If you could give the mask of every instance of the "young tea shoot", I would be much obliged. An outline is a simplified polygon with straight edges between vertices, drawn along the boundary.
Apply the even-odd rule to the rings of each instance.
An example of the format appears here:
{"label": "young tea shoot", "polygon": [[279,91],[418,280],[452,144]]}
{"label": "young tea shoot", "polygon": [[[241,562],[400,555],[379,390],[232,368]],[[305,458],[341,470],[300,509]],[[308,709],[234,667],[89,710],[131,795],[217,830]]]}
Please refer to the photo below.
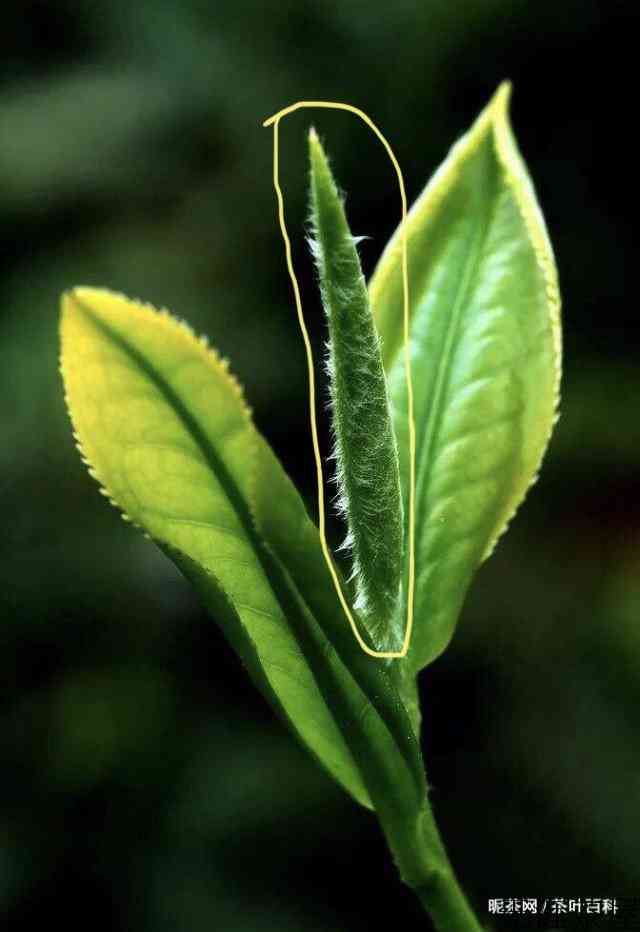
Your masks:
{"label": "young tea shoot", "polygon": [[[414,890],[440,932],[482,932],[451,866],[432,813],[421,749],[417,677],[449,644],[471,579],[509,523],[537,474],[557,416],[561,362],[560,301],[553,253],[532,184],[510,128],[508,113],[509,86],[503,85],[413,204],[405,229],[409,276],[410,345],[415,401],[415,625],[406,655],[393,660],[366,655],[349,628],[324,553],[320,533],[267,441],[257,431],[241,389],[225,361],[187,326],[167,313],[101,288],[74,288],[62,297],[61,364],[69,410],[80,451],[105,495],[180,567],[241,659],[251,678],[299,740],[356,801],[375,812],[403,880]],[[400,229],[391,238],[367,287],[338,189],[317,134],[309,133],[311,214],[314,254],[328,326],[328,364],[339,510],[346,524],[355,611],[370,643],[386,646],[406,613],[407,531],[409,481],[407,379],[403,357],[403,241]]]}

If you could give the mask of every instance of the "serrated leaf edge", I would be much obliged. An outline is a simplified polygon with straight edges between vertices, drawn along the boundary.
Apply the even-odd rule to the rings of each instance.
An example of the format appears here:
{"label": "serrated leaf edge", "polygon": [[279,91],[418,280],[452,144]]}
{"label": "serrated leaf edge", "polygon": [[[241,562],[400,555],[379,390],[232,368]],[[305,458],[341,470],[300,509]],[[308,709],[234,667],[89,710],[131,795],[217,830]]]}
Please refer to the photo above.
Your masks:
{"label": "serrated leaf edge", "polygon": [[486,560],[493,552],[500,538],[506,531],[531,487],[537,482],[541,466],[555,426],[559,418],[560,389],[562,366],[561,299],[555,258],[544,218],[538,203],[532,181],[526,169],[510,125],[508,108],[511,94],[511,85],[506,81],[499,88],[490,104],[493,114],[494,142],[496,154],[521,216],[544,283],[548,317],[550,322],[554,356],[554,376],[553,405],[549,426],[530,480],[485,551],[482,559]]}
{"label": "serrated leaf edge", "polygon": [[229,361],[210,345],[207,337],[196,333],[189,323],[173,315],[167,308],[157,308],[150,303],[130,298],[122,293],[107,289],[99,289],[77,286],[62,294],[62,312],[60,316],[60,346],[59,369],[63,382],[65,404],[71,424],[75,445],[89,474],[97,483],[99,493],[115,507],[123,520],[138,529],[148,540],[154,538],[120,505],[107,480],[100,473],[99,467],[91,461],[82,439],[78,416],[73,411],[68,389],[68,379],[66,361],[66,340],[64,334],[64,322],[69,310],[65,305],[66,300],[73,301],[90,314],[94,313],[84,293],[98,290],[112,297],[125,302],[132,313],[159,324],[174,337],[178,337],[191,350],[195,349],[218,378],[222,378],[240,404],[242,412],[248,423],[253,426],[252,411],[246,402],[242,385],[230,371]]}

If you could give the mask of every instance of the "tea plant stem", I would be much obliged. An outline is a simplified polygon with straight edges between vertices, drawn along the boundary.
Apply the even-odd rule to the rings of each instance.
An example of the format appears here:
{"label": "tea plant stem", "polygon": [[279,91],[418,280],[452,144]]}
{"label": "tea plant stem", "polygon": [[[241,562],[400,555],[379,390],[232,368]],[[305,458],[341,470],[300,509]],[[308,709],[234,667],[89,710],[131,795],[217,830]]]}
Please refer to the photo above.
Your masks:
{"label": "tea plant stem", "polygon": [[483,928],[471,908],[454,872],[434,819],[430,804],[426,801],[417,818],[401,827],[397,824],[383,825],[403,880],[415,893],[432,920],[437,932],[483,932]]}
{"label": "tea plant stem", "polygon": [[479,924],[455,878],[452,876],[448,878],[442,877],[437,884],[427,887],[419,888],[414,891],[433,921],[438,932],[481,932],[482,928]]}

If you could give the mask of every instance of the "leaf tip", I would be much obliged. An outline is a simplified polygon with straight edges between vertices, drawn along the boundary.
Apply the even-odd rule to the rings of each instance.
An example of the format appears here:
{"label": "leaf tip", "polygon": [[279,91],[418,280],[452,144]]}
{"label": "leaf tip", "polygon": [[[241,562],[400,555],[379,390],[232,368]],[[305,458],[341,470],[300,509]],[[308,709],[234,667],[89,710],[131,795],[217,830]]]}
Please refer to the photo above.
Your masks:
{"label": "leaf tip", "polygon": [[61,297],[61,305],[63,312],[67,311],[82,305],[91,303],[91,298],[100,294],[104,294],[105,289],[100,289],[89,286],[76,285],[63,291]]}
{"label": "leaf tip", "polygon": [[513,90],[513,86],[511,80],[504,80],[498,87],[496,91],[492,102],[496,110],[506,115],[508,112]]}
{"label": "leaf tip", "polygon": [[330,168],[329,160],[315,128],[311,126],[308,137],[310,169],[312,187],[317,198],[321,191],[326,198],[328,194],[335,198],[338,194],[338,189]]}

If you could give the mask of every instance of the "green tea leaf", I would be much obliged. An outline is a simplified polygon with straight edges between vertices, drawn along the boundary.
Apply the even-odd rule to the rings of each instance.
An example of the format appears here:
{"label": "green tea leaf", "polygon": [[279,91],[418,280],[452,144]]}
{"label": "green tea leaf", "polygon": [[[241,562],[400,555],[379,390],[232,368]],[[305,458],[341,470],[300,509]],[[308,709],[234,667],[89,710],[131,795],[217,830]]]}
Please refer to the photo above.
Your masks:
{"label": "green tea leaf", "polygon": [[[416,579],[415,624],[409,659],[416,670],[433,660],[449,643],[467,588],[479,563],[489,555],[536,476],[556,418],[561,363],[560,304],[556,270],[547,232],[530,180],[510,128],[507,113],[509,87],[504,84],[466,136],[458,142],[413,207],[407,220],[411,315],[411,340],[417,449],[416,468]],[[402,356],[402,315],[401,242],[399,229],[388,245],[371,280],[369,289],[390,383],[405,499],[407,492],[407,452],[406,385]]]}
{"label": "green tea leaf", "polygon": [[[386,673],[371,666],[364,676],[349,669],[350,657],[365,658],[353,637],[337,649],[326,634],[327,618],[340,639],[344,622],[335,593],[331,604],[330,578],[325,565],[307,568],[303,583],[312,591],[306,602],[286,562],[263,542],[271,536],[269,521],[260,522],[262,500],[283,501],[277,532],[297,542],[301,561],[305,550],[318,551],[318,532],[307,518],[302,541],[299,536],[304,509],[269,448],[254,428],[239,387],[218,356],[181,323],[167,314],[103,290],[79,288],[63,297],[62,368],[70,412],[82,452],[105,494],[156,541],[193,583],[203,601],[218,620],[258,686],[318,759],[362,804],[371,805],[371,793],[386,785],[381,761],[407,777],[399,782],[413,801],[419,793],[420,756],[415,741],[409,742],[406,713]],[[363,773],[362,756],[380,763],[373,773]],[[325,601],[319,622],[314,587]]]}
{"label": "green tea leaf", "polygon": [[[402,575],[403,522],[398,457],[380,348],[370,309],[366,284],[362,273],[354,239],[349,229],[343,205],[319,139],[312,129],[309,138],[311,177],[311,215],[315,238],[312,244],[319,275],[323,303],[329,325],[329,366],[332,416],[339,495],[338,506],[347,521],[348,535],[344,545],[352,550],[356,595],[354,607],[380,650],[396,650],[402,642],[402,621],[397,615]],[[401,629],[395,632],[397,643],[389,646],[392,622]]]}

